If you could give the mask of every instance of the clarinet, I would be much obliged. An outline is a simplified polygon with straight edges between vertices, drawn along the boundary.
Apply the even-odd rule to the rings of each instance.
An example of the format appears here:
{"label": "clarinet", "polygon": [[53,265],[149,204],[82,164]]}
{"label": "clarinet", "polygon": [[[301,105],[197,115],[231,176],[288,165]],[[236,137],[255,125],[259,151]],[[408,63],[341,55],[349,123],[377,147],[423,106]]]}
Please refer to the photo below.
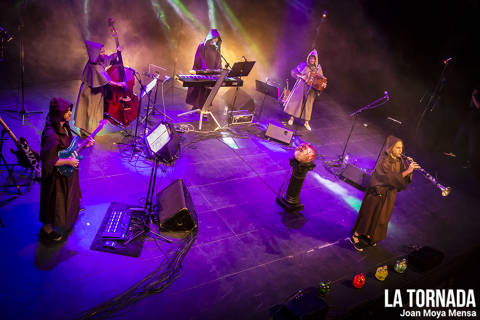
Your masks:
{"label": "clarinet", "polygon": [[[430,174],[427,171],[420,167],[421,168],[415,169],[438,188],[441,190],[441,194],[445,197],[449,195],[451,191],[451,187],[446,187],[441,184]],[[404,154],[401,154],[402,158],[407,161],[410,162],[414,159]]]}

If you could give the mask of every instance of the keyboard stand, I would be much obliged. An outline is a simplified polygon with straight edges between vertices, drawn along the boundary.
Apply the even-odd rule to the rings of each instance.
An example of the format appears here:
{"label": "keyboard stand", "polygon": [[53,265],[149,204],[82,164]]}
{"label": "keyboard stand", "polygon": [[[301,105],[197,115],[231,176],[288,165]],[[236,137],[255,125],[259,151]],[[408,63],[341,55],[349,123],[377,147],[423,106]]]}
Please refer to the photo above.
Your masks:
{"label": "keyboard stand", "polygon": [[219,89],[227,75],[228,71],[227,68],[220,73],[219,77],[216,82],[202,108],[193,110],[177,115],[177,117],[181,117],[187,115],[200,112],[199,126],[199,130],[201,130],[203,121],[203,115],[210,115],[216,124],[218,126],[213,130],[215,131],[223,128],[219,123],[214,114],[210,111],[210,107],[212,104],[213,100],[217,94]]}

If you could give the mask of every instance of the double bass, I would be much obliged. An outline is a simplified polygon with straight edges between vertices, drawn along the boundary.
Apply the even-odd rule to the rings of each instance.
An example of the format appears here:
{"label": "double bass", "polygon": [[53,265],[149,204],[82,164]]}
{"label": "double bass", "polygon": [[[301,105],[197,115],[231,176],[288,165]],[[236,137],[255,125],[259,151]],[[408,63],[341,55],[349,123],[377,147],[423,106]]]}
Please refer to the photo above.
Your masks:
{"label": "double bass", "polygon": [[[137,117],[139,110],[139,101],[137,96],[133,93],[133,89],[135,81],[135,75],[133,70],[124,67],[121,52],[117,50],[118,62],[108,68],[107,72],[113,81],[122,82],[126,83],[128,87],[110,87],[110,91],[105,98],[105,110],[114,120],[110,119],[108,120],[114,125],[116,120],[126,126],[127,126]],[[110,27],[112,35],[115,38],[116,46],[119,47],[118,33],[117,32],[114,25],[115,22],[113,18],[109,18],[108,23]]]}

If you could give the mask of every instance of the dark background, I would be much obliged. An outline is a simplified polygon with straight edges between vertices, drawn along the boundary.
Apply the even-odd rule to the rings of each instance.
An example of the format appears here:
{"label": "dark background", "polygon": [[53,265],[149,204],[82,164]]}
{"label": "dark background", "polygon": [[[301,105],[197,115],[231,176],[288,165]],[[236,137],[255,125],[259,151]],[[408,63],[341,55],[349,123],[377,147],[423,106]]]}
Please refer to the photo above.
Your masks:
{"label": "dark background", "polygon": [[[419,101],[423,96],[428,97],[438,80],[446,58],[453,58],[446,71],[446,84],[440,106],[426,116],[425,136],[431,147],[444,148],[448,147],[462,118],[467,110],[471,91],[478,78],[479,64],[477,52],[474,48],[478,38],[479,1],[391,1],[369,0],[341,1],[271,1],[239,1],[213,0],[217,27],[223,37],[223,53],[230,62],[239,61],[242,55],[257,62],[253,73],[246,82],[246,88],[253,88],[255,79],[273,78],[283,85],[289,74],[289,70],[305,59],[312,47],[318,48],[320,61],[329,80],[328,93],[354,110],[382,96],[387,89],[392,100],[379,109],[363,114],[381,123],[388,115],[405,123],[404,129],[412,134],[424,107]],[[2,1],[0,13],[0,25],[14,35],[14,39],[6,44],[4,61],[0,62],[1,88],[17,88],[19,81],[19,23],[21,15],[24,24],[25,64],[25,86],[31,86],[47,82],[79,79],[86,59],[86,54],[83,43],[84,38],[104,43],[108,53],[115,49],[107,25],[107,17],[116,18],[120,42],[124,49],[124,62],[142,72],[152,63],[166,67],[170,73],[185,73],[191,68],[195,49],[210,27],[208,1],[183,1],[184,10],[164,0],[122,1],[72,1],[46,0],[41,1]],[[323,11],[327,9],[327,19],[322,19]]]}

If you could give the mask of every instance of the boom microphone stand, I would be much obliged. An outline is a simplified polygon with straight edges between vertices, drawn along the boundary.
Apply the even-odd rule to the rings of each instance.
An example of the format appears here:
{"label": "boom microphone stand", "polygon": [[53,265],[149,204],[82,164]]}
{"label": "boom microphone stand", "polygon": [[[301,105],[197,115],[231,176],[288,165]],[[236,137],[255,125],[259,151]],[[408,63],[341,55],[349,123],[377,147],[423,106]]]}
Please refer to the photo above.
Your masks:
{"label": "boom microphone stand", "polygon": [[[433,112],[433,111],[440,101],[441,95],[444,88],[446,84],[446,79],[445,74],[450,61],[452,60],[452,58],[448,58],[443,61],[444,65],[442,69],[441,73],[435,87],[430,96],[418,121],[416,126],[415,133],[415,137],[418,137],[419,132],[427,112],[428,111]],[[420,100],[420,103],[422,103],[425,96],[425,93]]]}
{"label": "boom microphone stand", "polygon": [[353,117],[353,122],[348,136],[347,137],[342,153],[337,160],[329,161],[325,162],[326,166],[330,168],[335,167],[340,167],[344,164],[346,150],[354,128],[356,123],[357,118],[356,116],[360,113],[365,110],[374,109],[384,104],[390,100],[390,98],[387,91],[385,91],[384,96],[357,110],[348,116]]}
{"label": "boom microphone stand", "polygon": [[21,111],[10,109],[5,110],[5,112],[9,113],[20,114],[22,123],[23,126],[25,122],[25,118],[32,114],[40,114],[44,112],[40,111],[26,111],[24,101],[24,49],[23,34],[24,24],[22,16],[22,11],[21,11],[25,4],[25,1],[21,4],[20,13],[18,29],[19,31],[18,33],[20,41],[20,77],[21,99]]}

